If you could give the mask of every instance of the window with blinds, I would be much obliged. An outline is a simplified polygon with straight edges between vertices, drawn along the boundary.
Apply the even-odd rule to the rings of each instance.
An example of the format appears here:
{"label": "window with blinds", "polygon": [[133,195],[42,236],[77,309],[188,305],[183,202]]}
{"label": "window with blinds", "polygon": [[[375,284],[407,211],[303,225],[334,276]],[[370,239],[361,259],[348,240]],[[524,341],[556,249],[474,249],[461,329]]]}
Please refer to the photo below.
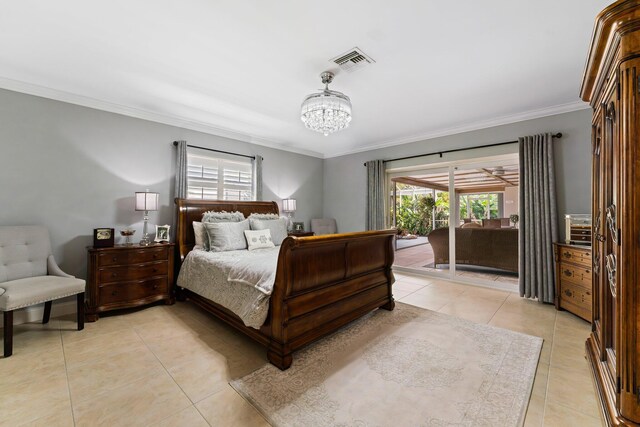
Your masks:
{"label": "window with blinds", "polygon": [[250,159],[231,160],[224,158],[188,151],[187,156],[188,167],[187,192],[187,198],[192,199],[219,200],[238,200],[247,201],[254,200],[253,191],[253,166]]}

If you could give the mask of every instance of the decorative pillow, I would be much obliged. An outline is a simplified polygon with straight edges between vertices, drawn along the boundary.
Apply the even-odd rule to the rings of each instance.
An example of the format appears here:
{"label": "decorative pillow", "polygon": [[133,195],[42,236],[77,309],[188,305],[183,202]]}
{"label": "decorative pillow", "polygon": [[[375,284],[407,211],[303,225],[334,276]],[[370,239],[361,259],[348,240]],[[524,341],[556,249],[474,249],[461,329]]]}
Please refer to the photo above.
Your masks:
{"label": "decorative pillow", "polygon": [[256,249],[267,248],[274,247],[275,246],[272,240],[271,234],[269,229],[265,229],[263,230],[257,230],[253,231],[249,230],[245,230],[244,232],[247,242],[249,251]]}
{"label": "decorative pillow", "polygon": [[208,211],[203,213],[202,222],[210,222],[214,223],[221,222],[239,222],[245,219],[244,215],[238,211],[233,212],[219,211]]}
{"label": "decorative pillow", "polygon": [[462,225],[461,228],[483,228],[482,225],[474,222],[470,222]]}
{"label": "decorative pillow", "polygon": [[264,219],[254,219],[250,218],[249,221],[251,230],[262,230],[269,229],[273,242],[275,246],[281,245],[282,241],[287,237],[287,220],[283,218],[263,220]]}
{"label": "decorative pillow", "polygon": [[[212,211],[208,211],[202,214],[202,222],[216,223],[225,222],[239,222],[245,220],[244,215],[240,212]],[[203,244],[204,250],[209,251],[210,248],[208,235],[206,231],[203,231]]]}
{"label": "decorative pillow", "polygon": [[209,241],[209,251],[218,252],[236,250],[247,249],[247,242],[244,233],[245,230],[249,230],[249,220],[245,220],[240,222],[221,222],[215,223],[207,222],[203,223],[207,233]]}
{"label": "decorative pillow", "polygon": [[249,219],[271,220],[275,219],[279,219],[281,217],[277,214],[269,213],[252,213],[249,217]]}
{"label": "decorative pillow", "polygon": [[202,223],[200,222],[192,221],[193,226],[195,239],[195,246],[198,247],[203,248],[206,237],[206,232]]}

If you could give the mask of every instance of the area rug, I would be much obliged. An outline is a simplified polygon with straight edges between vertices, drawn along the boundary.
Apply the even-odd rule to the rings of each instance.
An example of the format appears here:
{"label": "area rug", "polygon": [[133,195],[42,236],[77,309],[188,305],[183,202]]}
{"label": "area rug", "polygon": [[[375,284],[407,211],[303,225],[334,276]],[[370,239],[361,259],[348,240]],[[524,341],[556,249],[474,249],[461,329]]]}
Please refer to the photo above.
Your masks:
{"label": "area rug", "polygon": [[230,384],[259,410],[273,426],[517,426],[522,424],[532,387],[543,339],[464,320],[397,302],[395,311],[377,310],[324,339],[294,354],[293,366],[285,372],[269,364]]}

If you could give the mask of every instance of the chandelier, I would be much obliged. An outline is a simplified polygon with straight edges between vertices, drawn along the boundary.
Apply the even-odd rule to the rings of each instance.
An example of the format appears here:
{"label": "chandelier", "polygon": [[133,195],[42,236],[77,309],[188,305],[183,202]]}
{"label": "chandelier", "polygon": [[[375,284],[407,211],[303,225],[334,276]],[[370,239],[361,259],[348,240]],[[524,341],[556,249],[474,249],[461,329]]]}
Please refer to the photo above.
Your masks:
{"label": "chandelier", "polygon": [[334,74],[330,72],[323,72],[321,75],[322,83],[325,84],[325,89],[318,93],[308,95],[304,100],[301,107],[301,119],[307,128],[317,132],[323,133],[326,136],[337,131],[347,128],[352,119],[351,111],[352,107],[349,97],[340,92],[329,90],[328,86],[333,80]]}

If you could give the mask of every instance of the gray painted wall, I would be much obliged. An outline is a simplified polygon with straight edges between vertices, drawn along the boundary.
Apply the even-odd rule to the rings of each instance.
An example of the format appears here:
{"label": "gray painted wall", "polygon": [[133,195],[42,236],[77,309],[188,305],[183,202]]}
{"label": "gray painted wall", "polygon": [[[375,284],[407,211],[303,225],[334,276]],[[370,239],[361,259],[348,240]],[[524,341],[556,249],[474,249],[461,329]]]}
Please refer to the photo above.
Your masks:
{"label": "gray painted wall", "polygon": [[[147,188],[160,193],[161,211],[151,213],[150,225],[172,223],[173,209],[174,140],[185,139],[191,144],[264,157],[263,171],[264,199],[279,201],[288,197],[296,197],[298,210],[294,218],[309,227],[309,219],[316,217],[332,217],[337,219],[340,232],[364,230],[366,187],[364,161],[405,156],[444,149],[459,148],[511,140],[523,135],[549,131],[562,131],[565,137],[556,141],[556,167],[558,186],[559,225],[564,213],[585,213],[590,211],[590,109],[445,137],[323,160],[175,127],[0,89],[0,225],[43,224],[49,227],[56,257],[65,270],[80,277],[86,276],[86,247],[92,243],[92,230],[96,227],[114,227],[117,231],[127,226],[137,228],[135,239],[139,239],[142,227],[142,213],[133,211],[133,193]],[[452,155],[441,160],[455,159]]]}
{"label": "gray painted wall", "polygon": [[[555,160],[557,184],[558,220],[560,236],[564,240],[563,218],[566,213],[590,213],[590,152],[591,110],[587,109],[578,111],[443,137],[408,144],[373,150],[324,160],[324,217],[329,218],[336,218],[339,231],[344,232],[365,230],[366,211],[366,168],[362,166],[365,161],[380,159],[388,159],[450,149],[461,148],[514,140],[520,136],[546,132],[562,132],[564,137],[555,140]],[[407,162],[403,165],[430,163],[455,160],[462,155],[449,154],[440,159],[436,156],[419,161]],[[496,155],[509,151],[506,147],[494,150]],[[393,167],[402,166],[396,162]],[[471,151],[465,155],[472,155]]]}
{"label": "gray painted wall", "polygon": [[142,228],[142,213],[134,211],[133,192],[149,189],[160,193],[161,210],[150,213],[150,230],[154,231],[154,224],[172,224],[173,208],[173,183],[175,152],[172,141],[186,139],[190,144],[264,157],[263,170],[264,199],[280,202],[283,198],[292,197],[298,200],[295,220],[302,221],[309,227],[309,219],[322,216],[323,209],[323,160],[179,128],[0,89],[0,225],[42,224],[49,227],[55,256],[65,271],[79,277],[86,277],[86,246],[92,245],[92,229],[98,227],[113,227],[117,231],[129,225],[137,229],[135,240],[139,240]]}

